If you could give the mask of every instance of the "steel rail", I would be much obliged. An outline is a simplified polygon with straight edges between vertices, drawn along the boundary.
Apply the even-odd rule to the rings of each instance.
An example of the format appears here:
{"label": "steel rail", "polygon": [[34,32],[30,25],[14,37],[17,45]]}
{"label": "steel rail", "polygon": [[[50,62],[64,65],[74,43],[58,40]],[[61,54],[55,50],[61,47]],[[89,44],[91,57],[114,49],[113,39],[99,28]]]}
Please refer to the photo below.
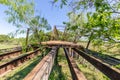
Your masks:
{"label": "steel rail", "polygon": [[22,49],[18,50],[17,50],[6,53],[2,54],[0,54],[0,60],[4,59],[9,58],[12,56],[18,55],[22,53]]}
{"label": "steel rail", "polygon": [[9,70],[10,70],[18,66],[24,62],[30,59],[40,53],[39,49],[37,49],[37,50],[29,52],[26,54],[18,57],[12,60],[1,65],[0,66],[0,74],[2,74]]}
{"label": "steel rail", "polygon": [[3,53],[8,52],[6,53],[10,52],[22,49],[22,47],[20,46],[18,47],[14,47],[10,48],[0,49],[0,53]]}
{"label": "steel rail", "polygon": [[84,75],[80,70],[75,62],[72,57],[70,57],[67,49],[65,47],[64,50],[66,57],[70,70],[72,77],[73,80],[87,80]]}
{"label": "steel rail", "polygon": [[95,57],[110,65],[113,66],[120,64],[120,59],[110,56],[106,54],[98,55],[101,53],[90,50],[86,50],[85,49],[86,53],[90,54]]}
{"label": "steel rail", "polygon": [[103,62],[99,59],[95,58],[95,57],[88,54],[87,53],[77,49],[73,48],[74,52],[75,51],[85,59],[93,65],[107,76],[112,80],[120,80],[120,70],[117,69],[107,65],[107,64]]}

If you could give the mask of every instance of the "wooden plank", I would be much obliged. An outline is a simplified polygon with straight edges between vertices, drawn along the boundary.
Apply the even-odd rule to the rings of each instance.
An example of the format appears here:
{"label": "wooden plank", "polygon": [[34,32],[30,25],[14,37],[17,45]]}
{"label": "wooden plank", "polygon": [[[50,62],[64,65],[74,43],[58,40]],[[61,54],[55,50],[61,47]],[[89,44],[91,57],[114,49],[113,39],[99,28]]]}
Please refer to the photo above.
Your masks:
{"label": "wooden plank", "polygon": [[57,53],[58,48],[52,48],[52,49],[40,62],[39,64],[38,62],[38,65],[23,79],[26,80],[48,80],[50,73],[52,69],[53,63],[54,65],[54,60]]}
{"label": "wooden plank", "polygon": [[[83,50],[83,46],[82,46],[78,44],[72,43],[74,42],[61,41],[47,41],[45,42],[41,42],[42,45],[49,46],[57,46],[62,47],[66,46],[69,47],[73,47],[82,48]],[[39,44],[39,43],[38,42],[38,44]]]}

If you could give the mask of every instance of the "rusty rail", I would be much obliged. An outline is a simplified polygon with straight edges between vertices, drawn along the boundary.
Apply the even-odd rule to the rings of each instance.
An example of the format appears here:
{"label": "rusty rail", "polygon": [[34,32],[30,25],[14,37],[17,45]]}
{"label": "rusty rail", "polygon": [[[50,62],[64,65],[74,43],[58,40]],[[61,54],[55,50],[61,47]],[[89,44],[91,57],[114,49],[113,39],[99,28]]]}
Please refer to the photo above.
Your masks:
{"label": "rusty rail", "polygon": [[[114,66],[120,64],[120,59],[110,56],[106,54],[98,55],[101,53],[93,51],[88,49],[84,50],[86,51],[86,53],[90,54],[95,57],[108,64],[112,66]],[[104,56],[104,57],[103,58],[103,56]]]}
{"label": "rusty rail", "polygon": [[74,52],[75,51],[89,62],[102,72],[112,80],[120,80],[120,70],[117,69],[109,66],[100,60],[92,56],[91,56],[88,54],[80,50],[73,48]]}
{"label": "rusty rail", "polygon": [[64,50],[68,63],[72,77],[73,80],[87,80],[84,75],[80,70],[75,62],[72,57],[70,57],[67,49],[65,47]]}
{"label": "rusty rail", "polygon": [[8,52],[6,53],[10,52],[22,49],[22,47],[20,45],[19,47],[15,47],[11,48],[0,49],[0,53],[3,53]]}
{"label": "rusty rail", "polygon": [[18,66],[24,62],[30,59],[35,56],[39,53],[39,49],[37,49],[37,50],[29,52],[26,54],[18,57],[12,60],[1,65],[0,66],[0,74],[2,74],[7,71],[13,69],[13,68]]}
{"label": "rusty rail", "polygon": [[40,62],[39,64],[38,62],[38,65],[23,79],[25,80],[48,80],[51,70],[53,66],[55,57],[58,51],[58,49],[59,48],[56,47],[52,48],[52,49]]}
{"label": "rusty rail", "polygon": [[22,49],[18,49],[20,50],[17,50],[10,52],[2,54],[0,54],[0,60],[4,59],[9,58],[12,56],[18,55],[22,53]]}

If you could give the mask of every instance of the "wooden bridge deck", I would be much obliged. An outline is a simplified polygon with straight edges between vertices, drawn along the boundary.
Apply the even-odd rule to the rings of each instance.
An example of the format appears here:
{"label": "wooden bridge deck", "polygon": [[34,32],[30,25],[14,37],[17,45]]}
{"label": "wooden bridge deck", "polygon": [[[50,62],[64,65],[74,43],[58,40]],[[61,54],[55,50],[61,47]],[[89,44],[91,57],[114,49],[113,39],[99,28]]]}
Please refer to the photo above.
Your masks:
{"label": "wooden bridge deck", "polygon": [[[79,69],[76,64],[73,57],[72,59],[71,56],[68,54],[72,53],[68,50],[66,49],[69,48],[74,51],[75,51],[81,56],[89,62],[98,69],[102,72],[112,80],[120,80],[120,70],[112,67],[113,66],[109,66],[105,64],[107,63],[103,63],[100,59],[96,58],[93,56],[89,54],[88,54],[84,51],[84,47],[82,47],[82,46],[71,42],[61,41],[49,41],[47,42],[43,42],[38,44],[38,45],[41,44],[44,46],[48,46],[52,47],[52,49],[40,62],[24,79],[25,80],[48,80],[50,74],[54,63],[54,60],[57,59],[57,57],[56,59],[58,53],[57,53],[58,48],[63,47],[64,47],[65,54],[69,65],[69,69],[70,68],[73,80],[86,80],[85,76],[83,74]],[[5,72],[7,68],[8,70],[7,66],[1,66],[1,70],[0,68],[1,75],[4,68]],[[16,65],[17,64],[21,63],[21,59],[23,58],[20,58],[20,60],[15,62]],[[34,54],[35,57],[35,52],[33,52],[31,53]],[[10,66],[14,65],[14,64],[10,64]],[[74,54],[76,54],[75,52]]]}

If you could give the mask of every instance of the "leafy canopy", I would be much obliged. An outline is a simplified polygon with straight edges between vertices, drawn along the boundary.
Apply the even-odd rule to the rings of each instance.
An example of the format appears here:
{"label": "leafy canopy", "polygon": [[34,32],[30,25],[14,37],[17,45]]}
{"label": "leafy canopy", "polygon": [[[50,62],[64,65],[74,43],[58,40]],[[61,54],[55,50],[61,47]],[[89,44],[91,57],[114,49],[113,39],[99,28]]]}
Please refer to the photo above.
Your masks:
{"label": "leafy canopy", "polygon": [[50,29],[51,27],[48,23],[46,19],[45,18],[40,16],[41,15],[35,15],[36,11],[35,13],[35,7],[34,9],[35,3],[34,5],[34,0],[0,0],[0,4],[3,4],[3,6],[7,6],[8,8],[9,9],[4,12],[8,15],[8,22],[13,24],[14,25],[19,29],[15,31],[21,33],[24,33],[26,30],[26,28],[30,28],[31,31],[30,31],[33,35],[34,33],[34,35],[38,42],[39,40],[40,42],[40,38],[39,31],[45,29]]}
{"label": "leafy canopy", "polygon": [[[70,20],[66,24],[68,28],[68,30],[75,34],[75,35],[79,34],[78,37],[82,35],[83,37],[87,36],[87,38],[92,40],[93,41],[98,43],[107,41],[114,42],[120,42],[120,34],[119,36],[120,28],[120,23],[118,23],[120,20],[119,16],[120,12],[119,13],[120,8],[120,4],[119,0],[73,0],[75,1],[71,0],[64,0],[65,4],[67,4],[67,6],[71,8],[71,10],[69,14],[68,12],[69,16],[68,14]],[[92,37],[88,37],[92,34],[90,33],[93,33]],[[55,1],[57,2],[59,0]],[[80,15],[83,14],[85,15]],[[62,4],[62,1],[61,2]],[[84,18],[81,18],[82,17]]]}

